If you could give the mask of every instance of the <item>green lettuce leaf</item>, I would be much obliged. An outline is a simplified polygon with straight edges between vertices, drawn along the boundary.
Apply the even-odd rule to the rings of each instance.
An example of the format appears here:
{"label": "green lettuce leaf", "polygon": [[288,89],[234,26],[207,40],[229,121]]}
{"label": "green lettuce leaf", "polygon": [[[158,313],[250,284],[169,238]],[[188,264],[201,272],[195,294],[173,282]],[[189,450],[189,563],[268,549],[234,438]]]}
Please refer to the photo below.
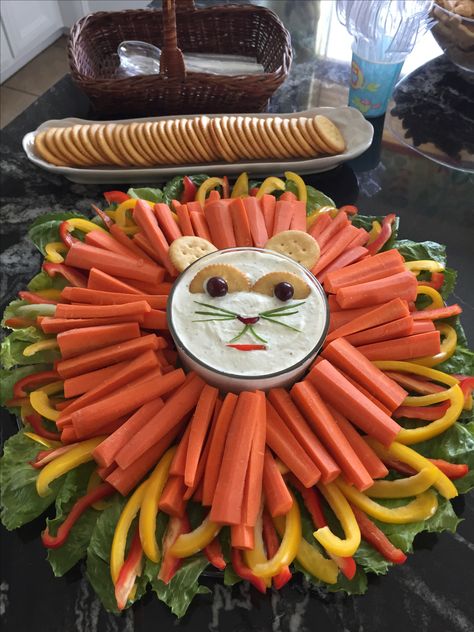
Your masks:
{"label": "green lettuce leaf", "polygon": [[13,318],[18,316],[17,309],[20,307],[28,304],[28,302],[23,300],[15,299],[9,303],[5,309],[3,315],[1,323],[1,327],[9,328],[5,323],[8,319]]}
{"label": "green lettuce leaf", "polygon": [[13,398],[13,388],[17,381],[33,373],[49,370],[51,365],[36,364],[38,365],[28,365],[8,370],[4,369],[0,369],[0,405],[5,407],[5,402]]}
{"label": "green lettuce leaf", "polygon": [[[385,216],[375,216],[361,215],[357,214],[352,217],[351,221],[354,226],[358,228],[363,228],[369,232],[372,228],[372,223],[377,220],[381,225]],[[396,247],[398,233],[399,225],[399,218],[398,215],[392,225],[392,232],[390,237],[382,249],[384,251]]]}
{"label": "green lettuce leaf", "polygon": [[163,191],[158,188],[154,188],[146,187],[144,188],[130,188],[127,192],[132,198],[143,199],[155,203],[159,203],[163,201]]}
{"label": "green lettuce leaf", "polygon": [[34,460],[36,455],[45,448],[24,435],[23,429],[5,441],[4,452],[0,460],[0,486],[1,490],[0,503],[0,517],[3,524],[8,530],[13,530],[31,521],[39,516],[53,503],[62,483],[62,479],[57,479],[50,485],[51,493],[46,497],[40,497],[36,490],[36,479],[38,475],[38,471],[30,465],[30,461]]}
{"label": "green lettuce leaf", "polygon": [[[92,533],[101,512],[89,507],[77,521],[72,528],[65,543],[61,547],[54,549],[48,549],[47,558],[53,570],[54,575],[58,577],[63,575],[69,570],[81,559],[85,557]],[[58,529],[69,513],[76,501],[87,493],[87,487],[90,476],[95,466],[93,463],[87,463],[67,473],[57,496],[55,504],[56,512],[55,518],[46,520],[50,535],[56,535]]]}
{"label": "green lettuce leaf", "polygon": [[446,373],[453,374],[474,375],[474,353],[468,349],[460,345],[458,345],[453,356],[435,368]]}
{"label": "green lettuce leaf", "polygon": [[33,243],[44,256],[46,254],[44,249],[46,245],[51,242],[56,242],[60,241],[59,232],[59,227],[62,222],[68,219],[75,218],[79,218],[88,219],[83,214],[71,212],[64,213],[51,213],[45,214],[36,219],[31,225],[28,232],[28,236]]}
{"label": "green lettuce leaf", "polygon": [[9,369],[18,365],[26,365],[47,363],[51,363],[60,357],[59,349],[51,349],[38,352],[31,356],[23,356],[24,349],[32,343],[46,339],[46,337],[39,330],[34,327],[15,330],[4,339],[0,346],[0,363],[2,368]]}
{"label": "green lettuce leaf", "polygon": [[[163,203],[169,204],[174,199],[179,200],[184,190],[183,180],[183,176],[176,176],[168,182],[167,182],[163,189]],[[192,181],[198,188],[209,176],[205,174],[197,174],[189,176]]]}
{"label": "green lettuce leaf", "polygon": [[31,280],[28,284],[28,290],[32,292],[36,292],[47,289],[56,289],[61,290],[68,285],[68,281],[60,275],[56,275],[51,278],[45,271],[41,271],[34,277]]}

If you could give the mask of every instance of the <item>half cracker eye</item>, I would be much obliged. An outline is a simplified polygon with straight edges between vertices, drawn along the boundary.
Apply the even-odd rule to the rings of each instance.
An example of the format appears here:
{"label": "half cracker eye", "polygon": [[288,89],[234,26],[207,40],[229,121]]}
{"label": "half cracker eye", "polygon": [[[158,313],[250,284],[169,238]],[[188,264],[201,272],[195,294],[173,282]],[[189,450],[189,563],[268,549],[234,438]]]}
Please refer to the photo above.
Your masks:
{"label": "half cracker eye", "polygon": [[265,275],[256,281],[252,287],[251,291],[271,296],[275,295],[275,289],[279,284],[284,283],[290,284],[293,288],[294,291],[293,296],[294,299],[304,299],[310,294],[310,286],[299,276],[290,272],[280,271],[282,272],[272,272]]}
{"label": "half cracker eye", "polygon": [[240,269],[228,264],[212,264],[199,271],[192,280],[189,287],[190,293],[202,293],[209,289],[208,283],[211,279],[218,278],[224,281],[227,285],[227,292],[249,291],[251,285],[250,280]]}

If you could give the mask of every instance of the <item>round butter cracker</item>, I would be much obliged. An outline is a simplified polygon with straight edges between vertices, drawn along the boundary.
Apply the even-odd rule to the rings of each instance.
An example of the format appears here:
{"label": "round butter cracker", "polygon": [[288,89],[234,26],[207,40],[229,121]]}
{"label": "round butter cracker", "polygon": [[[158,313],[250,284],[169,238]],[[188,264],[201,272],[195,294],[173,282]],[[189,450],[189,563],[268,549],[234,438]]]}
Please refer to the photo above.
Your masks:
{"label": "round butter cracker", "polygon": [[180,272],[184,270],[192,263],[201,257],[217,250],[217,248],[210,242],[200,237],[192,236],[184,236],[178,238],[171,243],[169,250],[169,257],[175,268]]}
{"label": "round butter cracker", "polygon": [[316,240],[310,235],[304,231],[292,230],[287,230],[276,234],[265,244],[265,248],[279,253],[288,256],[307,268],[312,269],[319,259],[320,253],[320,249]]}

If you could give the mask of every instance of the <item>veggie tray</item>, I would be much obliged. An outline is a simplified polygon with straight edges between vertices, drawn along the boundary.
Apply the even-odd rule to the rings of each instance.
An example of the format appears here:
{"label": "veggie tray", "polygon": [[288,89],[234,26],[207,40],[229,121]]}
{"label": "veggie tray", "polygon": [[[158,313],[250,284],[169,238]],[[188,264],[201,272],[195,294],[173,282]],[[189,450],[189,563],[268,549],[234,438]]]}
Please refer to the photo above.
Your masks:
{"label": "veggie tray", "polygon": [[[46,215],[33,222],[28,235],[45,257],[41,271],[5,310],[2,326],[12,330],[1,343],[2,381],[1,402],[20,418],[20,430],[5,443],[1,466],[1,520],[8,530],[16,529],[49,511],[41,537],[55,576],[63,575],[85,557],[88,578],[107,609],[118,612],[141,598],[150,588],[178,617],[183,616],[195,595],[208,590],[197,581],[209,566],[222,570],[222,579],[227,586],[246,579],[258,590],[279,589],[300,571],[315,585],[359,595],[367,590],[367,573],[385,574],[392,564],[403,564],[418,532],[455,531],[458,521],[449,500],[473,487],[474,433],[472,414],[473,359],[459,321],[460,306],[444,304],[454,288],[456,272],[446,267],[445,247],[437,243],[397,240],[398,218],[362,216],[353,205],[335,209],[333,201],[289,171],[284,181],[274,177],[251,183],[243,172],[230,190],[228,179],[198,175],[173,178],[162,190],[147,188],[105,192],[106,209],[94,208],[94,219],[72,212]],[[207,243],[211,250],[233,247],[264,247],[272,237],[290,232],[314,241],[319,255],[311,269],[325,289],[329,306],[329,330],[322,351],[306,373],[290,388],[222,393],[193,372],[183,373],[169,332],[166,308],[180,261],[170,257],[174,243]],[[291,285],[274,291],[283,306],[270,311],[270,320],[296,335],[280,315],[299,311]],[[220,325],[218,302],[232,282],[215,276],[207,286],[210,326]],[[265,344],[231,344],[233,354],[266,353]],[[256,320],[239,317],[249,335]],[[190,314],[189,327],[202,324]]]}

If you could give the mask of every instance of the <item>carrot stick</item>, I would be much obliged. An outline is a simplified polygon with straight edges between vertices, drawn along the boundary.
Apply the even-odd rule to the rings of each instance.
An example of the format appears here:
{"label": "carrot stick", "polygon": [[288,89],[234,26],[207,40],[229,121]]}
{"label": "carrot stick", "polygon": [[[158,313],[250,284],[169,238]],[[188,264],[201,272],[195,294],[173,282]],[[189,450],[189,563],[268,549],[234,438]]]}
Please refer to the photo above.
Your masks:
{"label": "carrot stick", "polygon": [[216,420],[216,424],[211,441],[209,457],[206,464],[204,476],[203,491],[203,505],[210,506],[212,503],[218,478],[225,446],[225,442],[234,411],[236,406],[238,397],[232,393],[228,393],[225,398],[218,416]]}
{"label": "carrot stick", "polygon": [[192,213],[194,213],[192,212],[204,214],[204,212],[201,204],[199,201],[193,200],[195,201],[188,202],[187,204],[189,212]]}
{"label": "carrot stick", "polygon": [[294,209],[293,214],[290,225],[290,230],[298,230],[306,232],[306,204],[301,201],[294,201],[293,204]]}
{"label": "carrot stick", "polygon": [[439,331],[431,331],[419,334],[376,343],[369,344],[358,347],[358,351],[369,360],[407,360],[427,356],[434,356],[440,352],[440,335]]}
{"label": "carrot stick", "polygon": [[266,411],[265,394],[261,391],[257,391],[259,402],[258,401],[259,408],[253,433],[249,463],[246,475],[242,507],[242,522],[244,525],[254,527],[260,510],[262,494],[262,487],[263,469],[266,435]]}
{"label": "carrot stick", "polygon": [[407,396],[407,392],[366,359],[360,350],[352,346],[345,338],[340,338],[330,343],[325,349],[322,354],[325,359],[330,361],[335,367],[345,372],[359,383],[366,388],[391,410],[393,410],[399,406]]}
{"label": "carrot stick", "polygon": [[[68,286],[63,289],[61,293],[62,298],[75,303],[84,303],[96,305],[105,305],[124,304],[143,300],[147,302],[152,309],[166,309],[167,299],[167,295],[134,294],[104,291],[102,291],[86,288],[77,288]],[[73,290],[82,290],[80,293]]]}
{"label": "carrot stick", "polygon": [[177,205],[176,210],[178,217],[180,228],[183,235],[188,236],[194,236],[194,231],[192,225],[189,211],[187,205],[183,204],[184,205]]}
{"label": "carrot stick", "polygon": [[206,204],[204,210],[205,215],[212,239],[211,242],[219,249],[223,249],[237,246],[232,223],[232,219],[229,204],[221,200],[218,201],[212,202]]}
{"label": "carrot stick", "polygon": [[89,274],[87,286],[89,289],[112,292],[117,292],[129,294],[140,294],[140,291],[131,285],[119,280],[112,276],[96,268],[91,268]]}
{"label": "carrot stick", "polygon": [[250,550],[254,548],[255,545],[254,528],[255,527],[244,524],[240,524],[236,525],[232,525],[230,529],[231,531],[231,546],[234,548],[244,550]]}
{"label": "carrot stick", "polygon": [[133,279],[142,280],[146,282],[158,282],[162,278],[162,274],[157,266],[144,260],[139,260],[134,256],[126,257],[123,255],[90,246],[79,241],[72,244],[66,256],[65,262],[69,265],[79,268],[89,270],[92,268],[97,268],[104,272],[113,276],[123,277],[127,279]]}
{"label": "carrot stick", "polygon": [[89,372],[64,380],[64,384],[63,388],[65,397],[69,399],[87,392],[94,388],[104,380],[106,380],[119,371],[128,364],[128,360],[121,361],[122,362],[93,371]]}
{"label": "carrot stick", "polygon": [[335,293],[339,289],[350,285],[362,283],[382,278],[403,272],[405,269],[403,258],[395,248],[372,256],[363,261],[355,263],[344,268],[333,272],[327,277],[326,288],[328,292]]}
{"label": "carrot stick", "polygon": [[135,302],[119,305],[97,305],[77,304],[73,305],[60,303],[56,306],[55,315],[58,318],[107,318],[114,317],[118,315],[126,315],[128,316],[143,315],[151,310],[150,306],[144,301],[135,301]]}
{"label": "carrot stick", "polygon": [[322,271],[346,250],[349,244],[358,234],[358,230],[349,223],[342,228],[338,234],[331,239],[324,251],[322,251],[321,255],[316,265],[312,269],[312,273],[316,275]]}
{"label": "carrot stick", "polygon": [[294,212],[294,203],[291,201],[282,201],[280,196],[280,199],[276,203],[275,210],[273,232],[273,236],[283,231],[289,230],[293,216]]}
{"label": "carrot stick", "polygon": [[154,213],[159,225],[165,236],[167,241],[171,244],[176,239],[183,235],[172,215],[169,206],[163,203],[156,203],[154,207]]}
{"label": "carrot stick", "polygon": [[272,517],[284,515],[291,509],[293,501],[287,486],[273,457],[269,449],[266,447],[264,458],[263,481],[263,489],[265,497],[265,504]]}
{"label": "carrot stick", "polygon": [[377,326],[410,316],[410,313],[406,302],[397,297],[387,303],[365,312],[359,316],[352,319],[345,324],[334,330],[327,336],[326,343],[338,338],[347,336],[362,331],[377,327]]}
{"label": "carrot stick", "polygon": [[317,385],[318,391],[324,399],[364,432],[375,438],[384,445],[390,445],[400,430],[400,426],[381,410],[355,387],[327,360],[323,359],[309,372],[309,379]]}
{"label": "carrot stick", "polygon": [[409,374],[389,371],[385,371],[386,375],[395,381],[408,391],[419,393],[425,395],[443,391],[445,387],[430,381],[423,379],[418,376],[414,376]]}
{"label": "carrot stick", "polygon": [[321,478],[324,483],[331,482],[340,474],[340,468],[310,428],[298,409],[295,405],[286,389],[281,388],[271,389],[268,395],[269,400],[294,436],[321,472]]}
{"label": "carrot stick", "polygon": [[168,329],[168,326],[166,312],[162,310],[153,309],[148,313],[144,314],[143,323],[142,325],[143,329],[154,329],[161,330]]}
{"label": "carrot stick", "polygon": [[169,474],[175,476],[182,476],[184,479],[184,474],[186,463],[186,458],[189,440],[189,436],[191,428],[191,424],[188,424],[184,433],[179,443],[170,466]]}
{"label": "carrot stick", "polygon": [[93,452],[93,456],[96,462],[102,467],[106,467],[112,464],[117,453],[139,429],[143,427],[164,405],[163,400],[159,397],[144,404],[125,422],[120,427],[97,446]]}
{"label": "carrot stick", "polygon": [[275,196],[268,194],[264,194],[260,201],[268,236],[273,235],[274,217],[275,216],[276,200]]}
{"label": "carrot stick", "polygon": [[391,276],[355,285],[348,286],[338,289],[336,295],[337,301],[343,309],[369,306],[387,302],[398,297],[403,300],[412,301],[416,299],[417,291],[417,285],[416,278],[411,271],[406,271]]}
{"label": "carrot stick", "polygon": [[415,311],[412,313],[414,320],[423,320],[428,319],[433,320],[449,318],[458,315],[462,313],[462,308],[457,304],[455,304],[450,306],[446,306],[442,308],[432,309],[427,310]]}
{"label": "carrot stick", "polygon": [[119,345],[115,345],[87,353],[68,360],[63,360],[57,363],[56,369],[63,379],[67,379],[73,377],[133,358],[138,354],[149,349],[156,350],[159,348],[164,348],[167,344],[165,340],[154,335],[154,333],[137,339],[130,340]]}
{"label": "carrot stick", "polygon": [[127,495],[144,477],[149,471],[158,461],[174,440],[181,427],[179,425],[164,436],[161,440],[144,451],[141,458],[126,469],[122,469],[118,467],[108,476],[106,480],[123,495]]}
{"label": "carrot stick", "polygon": [[136,357],[131,362],[127,362],[125,366],[103,381],[96,383],[96,387],[90,390],[75,401],[67,408],[67,414],[69,415],[73,412],[93,402],[97,401],[101,398],[111,393],[115,390],[132,384],[132,381],[138,378],[148,371],[155,369],[158,365],[158,361],[155,354],[152,350],[148,350]]}
{"label": "carrot stick", "polygon": [[197,490],[201,485],[203,481],[203,477],[205,469],[206,462],[207,462],[210,449],[210,436],[208,436],[201,454],[196,473],[194,484],[190,487],[186,487],[186,490],[184,494],[184,499],[188,500],[194,497]]}
{"label": "carrot stick", "polygon": [[381,306],[372,306],[361,308],[341,310],[338,306],[338,309],[334,310],[333,304],[336,300],[334,295],[329,295],[328,302],[330,309],[330,321],[329,332],[331,333],[336,329],[363,315],[368,313]]}
{"label": "carrot stick", "polygon": [[[143,258],[153,263],[156,261],[152,258],[129,237],[124,232],[117,224],[112,224],[109,230],[115,239],[117,241],[127,248],[136,256],[140,258]],[[164,277],[164,269],[160,268],[160,269]]]}
{"label": "carrot stick", "polygon": [[[435,330],[435,326],[432,320],[413,320],[412,336],[417,334]],[[414,317],[414,313],[410,314]]]}
{"label": "carrot stick", "polygon": [[322,253],[326,247],[329,243],[343,228],[349,224],[349,221],[346,214],[340,211],[333,220],[321,233],[317,239],[319,245]]}
{"label": "carrot stick", "polygon": [[144,233],[138,232],[133,235],[133,242],[135,246],[144,252],[147,257],[157,264],[162,265],[162,260],[159,251],[155,250],[154,246],[153,246]]}
{"label": "carrot stick", "polygon": [[[155,418],[152,418],[148,424],[132,437],[128,444],[118,453],[115,459],[118,465],[124,469],[140,458],[147,446],[158,442],[169,431],[173,428],[195,407],[205,383],[197,375],[192,375],[188,382],[179,389],[166,401],[165,405]],[[162,379],[173,375],[174,371],[163,376]]]}
{"label": "carrot stick", "polygon": [[318,239],[321,235],[329,226],[333,221],[329,213],[320,213],[311,225],[309,231],[308,231],[311,236],[318,241]]}
{"label": "carrot stick", "polygon": [[220,193],[216,190],[215,189],[210,191],[208,196],[205,200],[204,205],[205,208],[207,204],[215,202],[221,200],[221,198]]}
{"label": "carrot stick", "polygon": [[[383,404],[380,400],[364,387],[360,383],[345,372],[342,369],[338,368],[339,371],[343,377],[347,380],[360,391],[360,393],[366,397],[376,405],[382,411],[390,417],[392,413],[392,410]],[[321,360],[323,359],[320,355]]]}
{"label": "carrot stick", "polygon": [[[306,418],[311,424],[338,464],[346,478],[361,491],[371,486],[373,482],[371,477],[340,429],[322,399],[319,393],[310,382],[304,381],[294,385],[291,391],[291,395]],[[319,364],[313,371],[318,370]]]}
{"label": "carrot stick", "polygon": [[187,487],[193,487],[195,480],[198,465],[205,442],[207,432],[209,427],[218,393],[218,389],[206,384],[203,389],[198,400],[195,412],[191,422],[191,427],[188,444],[184,476],[184,482]]}
{"label": "carrot stick", "polygon": [[170,476],[166,483],[160,498],[159,509],[171,516],[180,517],[184,515],[186,505],[186,501],[184,499],[184,494],[186,489],[183,477],[179,476]]}
{"label": "carrot stick", "polygon": [[383,478],[388,475],[388,470],[378,456],[361,436],[354,427],[341,413],[328,404],[328,408],[337,424],[371,477],[374,479],[379,478]]}
{"label": "carrot stick", "polygon": [[161,370],[157,368],[148,373],[145,377],[138,378],[123,391],[109,395],[84,407],[70,414],[71,421],[78,437],[87,436],[91,431],[104,426],[110,421],[130,413],[149,401],[168,392],[184,381],[184,374],[181,368],[165,375],[161,375]]}
{"label": "carrot stick", "polygon": [[374,343],[413,334],[413,320],[411,316],[407,316],[382,325],[365,330],[345,337],[346,340],[356,347],[366,344]]}
{"label": "carrot stick", "polygon": [[292,202],[297,201],[297,196],[291,191],[285,191],[279,198],[280,200]]}
{"label": "carrot stick", "polygon": [[95,350],[140,337],[140,326],[135,322],[82,328],[62,332],[57,335],[57,342],[63,359],[71,358]]}
{"label": "carrot stick", "polygon": [[237,402],[227,435],[221,466],[210,513],[211,521],[227,524],[241,524],[242,506],[246,474],[251,450],[252,433],[260,407],[258,395],[254,392],[248,392],[244,391],[239,394]]}
{"label": "carrot stick", "polygon": [[349,244],[348,248],[352,249],[353,248],[362,246],[366,246],[367,242],[369,239],[369,233],[363,228],[358,228],[353,240]]}
{"label": "carrot stick", "polygon": [[[60,333],[78,329],[99,326],[105,326],[114,325],[122,323],[130,323],[130,316],[126,315],[109,318],[83,318],[75,319],[47,317],[41,317],[40,326],[44,333],[49,334],[58,334]],[[132,319],[134,323],[142,323],[144,319],[144,316],[137,316]]]}
{"label": "carrot stick", "polygon": [[133,286],[138,290],[140,294],[155,295],[162,295],[169,294],[171,290],[173,284],[168,281],[163,281],[159,283],[147,283],[140,281],[133,280]]}
{"label": "carrot stick", "polygon": [[[330,295],[326,298],[328,298],[328,303],[331,314],[333,312],[341,311],[343,309],[342,308],[337,301],[336,296],[334,295]],[[373,307],[370,308],[373,309]]]}
{"label": "carrot stick", "polygon": [[230,210],[235,238],[237,246],[242,247],[253,246],[253,242],[246,210],[242,199],[237,198],[232,201],[230,206]]}
{"label": "carrot stick", "polygon": [[169,258],[168,250],[169,250],[168,244],[164,235],[157,223],[156,219],[151,209],[147,203],[139,199],[133,210],[133,216],[134,220],[140,227],[159,258],[161,263],[172,277],[175,277],[177,273]]}
{"label": "carrot stick", "polygon": [[[212,243],[212,239],[208,224],[203,212],[199,211],[190,211],[190,217],[194,232],[198,236]],[[188,207],[190,206],[188,203]]]}
{"label": "carrot stick", "polygon": [[248,197],[243,199],[243,202],[247,215],[253,242],[255,247],[264,247],[269,237],[265,223],[264,217],[258,201],[255,197]]}
{"label": "carrot stick", "polygon": [[85,243],[91,246],[107,250],[122,255],[136,259],[140,258],[136,253],[129,248],[118,241],[111,235],[98,230],[94,230],[86,234],[85,239]]}
{"label": "carrot stick", "polygon": [[368,254],[368,250],[361,246],[357,246],[353,247],[351,242],[346,250],[337,257],[318,274],[318,280],[325,285],[326,276],[331,272],[341,269],[361,259],[363,256]]}
{"label": "carrot stick", "polygon": [[294,475],[307,487],[314,485],[319,479],[321,475],[319,468],[313,462],[298,441],[293,435],[292,431],[288,428],[269,401],[267,401],[267,444],[272,450],[283,462]]}
{"label": "carrot stick", "polygon": [[96,471],[99,476],[104,480],[113,472],[116,468],[117,467],[115,463],[113,463],[109,466],[105,467],[98,467]]}

